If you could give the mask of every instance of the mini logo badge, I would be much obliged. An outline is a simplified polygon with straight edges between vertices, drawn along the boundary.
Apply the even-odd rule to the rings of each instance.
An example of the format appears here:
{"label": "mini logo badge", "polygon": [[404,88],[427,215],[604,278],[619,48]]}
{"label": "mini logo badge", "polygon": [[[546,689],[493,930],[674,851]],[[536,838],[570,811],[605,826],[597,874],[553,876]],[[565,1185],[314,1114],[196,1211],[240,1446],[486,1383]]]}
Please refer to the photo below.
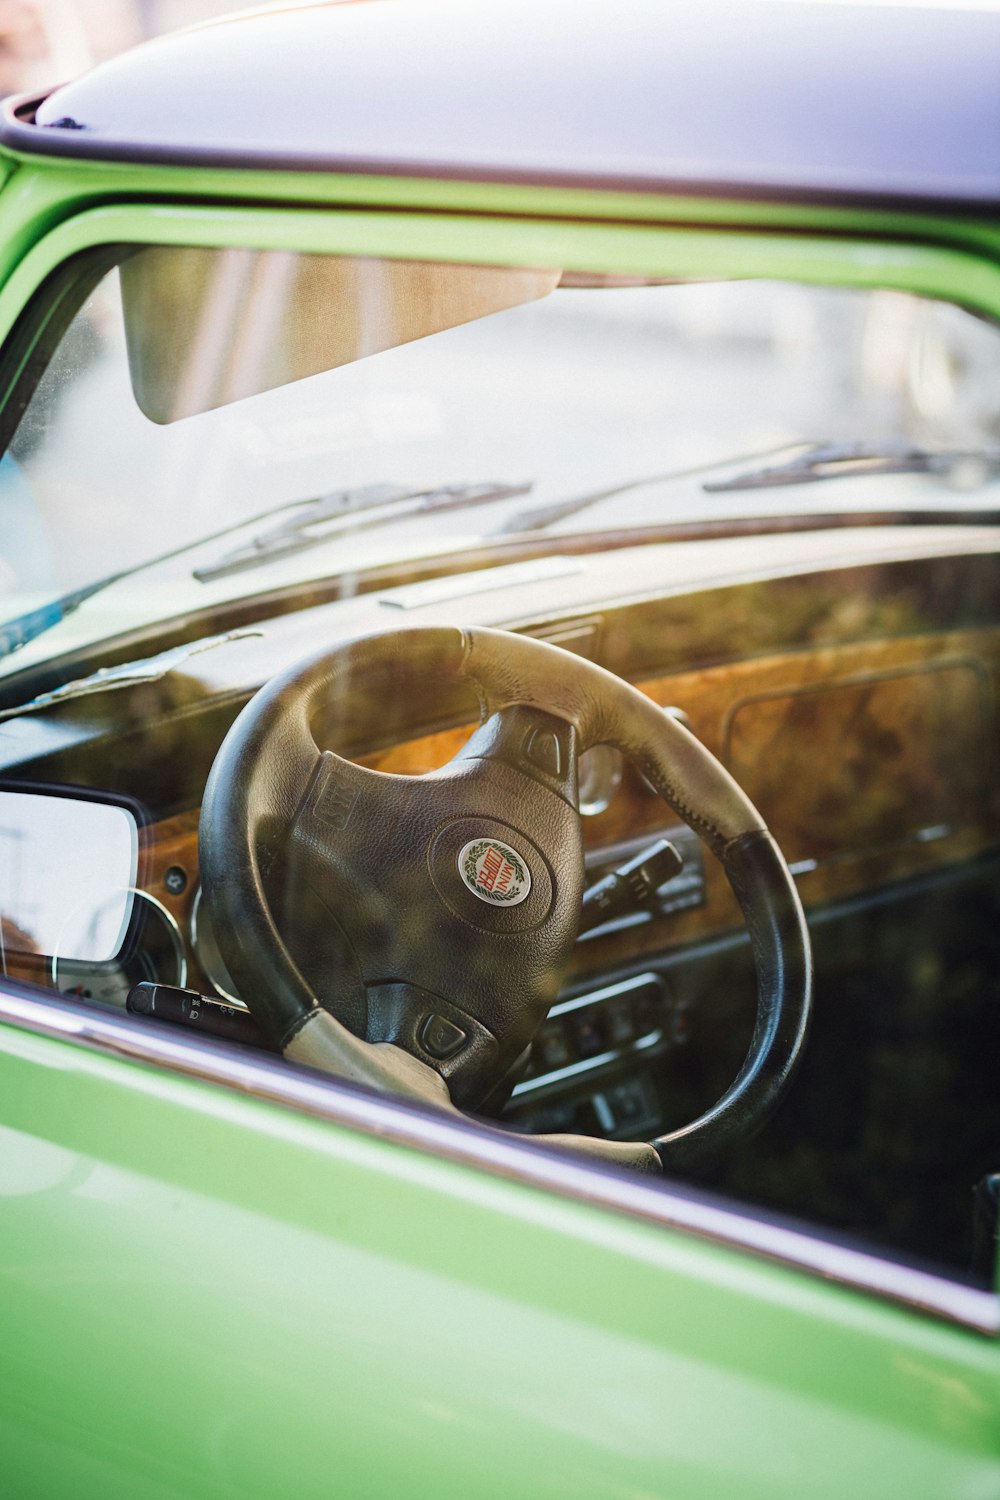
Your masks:
{"label": "mini logo badge", "polygon": [[513,906],[525,900],[531,889],[530,872],[524,859],[508,845],[493,839],[479,839],[467,843],[458,854],[458,868],[463,881],[476,896],[490,904]]}

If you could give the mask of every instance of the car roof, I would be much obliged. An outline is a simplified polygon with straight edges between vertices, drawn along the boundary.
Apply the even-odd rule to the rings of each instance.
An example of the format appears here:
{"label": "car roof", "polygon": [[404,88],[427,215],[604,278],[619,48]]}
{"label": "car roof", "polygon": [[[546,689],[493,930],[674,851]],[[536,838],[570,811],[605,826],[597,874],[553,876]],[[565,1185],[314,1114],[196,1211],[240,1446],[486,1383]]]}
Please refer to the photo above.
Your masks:
{"label": "car roof", "polygon": [[247,12],[144,44],[39,99],[7,102],[0,142],[19,152],[154,163],[398,174],[494,181],[621,187],[735,197],[996,208],[1000,203],[1000,14],[991,11],[794,3],[784,0],[427,0],[350,0]]}

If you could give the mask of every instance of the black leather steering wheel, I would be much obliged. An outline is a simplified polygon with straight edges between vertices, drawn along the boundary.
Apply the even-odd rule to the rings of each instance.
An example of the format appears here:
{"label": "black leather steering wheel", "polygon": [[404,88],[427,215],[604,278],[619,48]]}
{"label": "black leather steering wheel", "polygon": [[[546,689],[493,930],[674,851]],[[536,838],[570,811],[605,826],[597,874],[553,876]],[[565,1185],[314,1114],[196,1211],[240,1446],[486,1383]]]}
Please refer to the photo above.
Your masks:
{"label": "black leather steering wheel", "polygon": [[[805,1038],[811,999],[811,955],[802,909],[785,861],[756,810],[728,773],[694,736],[635,688],[585,659],[527,637],[494,630],[440,627],[379,634],[323,651],[274,678],[242,710],[218,753],[206,790],[199,833],[203,885],[223,959],[251,1010],[286,1057],[387,1091],[473,1111],[510,1080],[558,993],[578,924],[584,862],[577,802],[577,756],[592,744],[611,744],[632,760],[664,799],[719,858],[744,913],[757,973],[757,1016],[751,1044],[738,1076],[720,1100],[698,1120],[647,1145],[550,1137],[649,1170],[686,1165],[762,1124],[786,1087]],[[379,706],[431,682],[475,687],[483,721],[467,745],[442,769],[416,778],[365,769],[338,754]]]}

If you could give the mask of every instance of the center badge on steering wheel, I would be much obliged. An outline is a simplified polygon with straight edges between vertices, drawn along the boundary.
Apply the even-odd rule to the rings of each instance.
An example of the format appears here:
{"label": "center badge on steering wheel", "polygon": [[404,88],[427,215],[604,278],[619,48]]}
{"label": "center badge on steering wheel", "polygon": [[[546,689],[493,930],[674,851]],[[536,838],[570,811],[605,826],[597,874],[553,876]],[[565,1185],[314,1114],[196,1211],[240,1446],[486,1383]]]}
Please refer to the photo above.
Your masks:
{"label": "center badge on steering wheel", "polygon": [[458,869],[464,883],[478,898],[491,904],[514,906],[525,900],[531,890],[531,874],[524,859],[510,846],[495,839],[478,839],[465,844],[458,856]]}

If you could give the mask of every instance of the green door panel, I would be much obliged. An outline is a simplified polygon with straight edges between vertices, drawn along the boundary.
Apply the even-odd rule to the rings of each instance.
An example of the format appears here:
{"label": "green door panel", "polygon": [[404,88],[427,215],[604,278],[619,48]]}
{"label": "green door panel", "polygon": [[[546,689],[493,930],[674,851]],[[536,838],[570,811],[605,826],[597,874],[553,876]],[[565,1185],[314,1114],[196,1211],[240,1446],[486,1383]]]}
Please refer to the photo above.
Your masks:
{"label": "green door panel", "polygon": [[5,1026],[0,1028],[0,1439],[4,1495],[210,1498],[223,1495],[749,1497],[942,1496],[980,1500],[1000,1494],[1000,1360],[995,1343],[757,1260],[210,1086]]}

